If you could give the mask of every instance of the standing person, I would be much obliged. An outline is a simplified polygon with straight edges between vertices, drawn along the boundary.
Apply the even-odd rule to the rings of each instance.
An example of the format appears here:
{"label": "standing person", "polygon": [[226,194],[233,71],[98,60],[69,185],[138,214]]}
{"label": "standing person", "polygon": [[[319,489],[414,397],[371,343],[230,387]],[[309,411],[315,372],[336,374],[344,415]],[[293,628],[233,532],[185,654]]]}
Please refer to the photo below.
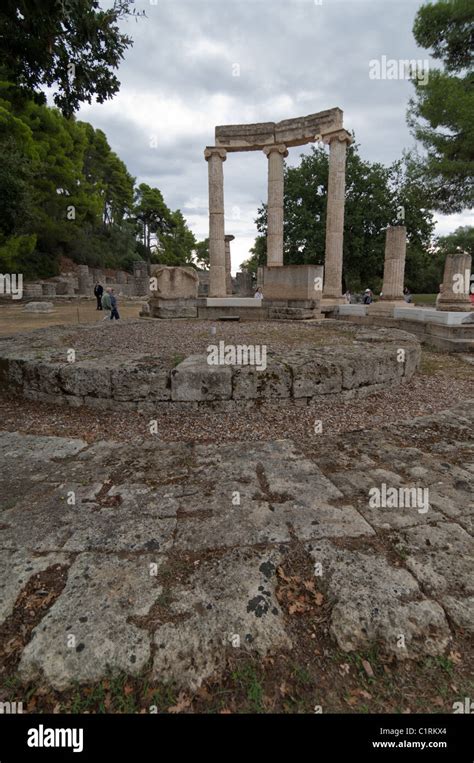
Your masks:
{"label": "standing person", "polygon": [[254,294],[254,298],[257,299],[263,299],[262,287],[258,287],[257,288]]}
{"label": "standing person", "polygon": [[347,290],[344,295],[346,301],[349,305],[351,302],[351,294],[349,290]]}
{"label": "standing person", "polygon": [[107,287],[105,292],[103,294],[101,302],[102,308],[107,313],[104,317],[103,320],[107,320],[112,317],[108,313],[110,313],[112,308],[110,291],[111,293],[111,288]]}
{"label": "standing person", "polygon": [[97,310],[102,310],[102,300],[103,290],[104,292],[102,285],[98,282],[97,281],[94,287],[94,294],[96,298],[97,302]]}
{"label": "standing person", "polygon": [[117,299],[114,293],[114,289],[110,289],[111,312],[110,318],[111,320],[116,319],[116,320],[120,319],[120,318],[117,307]]}
{"label": "standing person", "polygon": [[405,302],[410,303],[411,303],[411,295],[410,291],[406,286],[403,291],[404,298]]}
{"label": "standing person", "polygon": [[364,293],[363,302],[365,304],[371,304],[373,296],[371,290],[367,288]]}

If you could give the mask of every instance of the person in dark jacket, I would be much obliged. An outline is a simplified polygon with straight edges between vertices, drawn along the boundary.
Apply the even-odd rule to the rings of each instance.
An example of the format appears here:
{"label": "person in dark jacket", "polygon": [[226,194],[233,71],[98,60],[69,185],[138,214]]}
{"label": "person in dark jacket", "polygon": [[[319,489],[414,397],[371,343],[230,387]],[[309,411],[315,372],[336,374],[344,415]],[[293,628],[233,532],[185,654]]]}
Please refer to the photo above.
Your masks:
{"label": "person in dark jacket", "polygon": [[97,302],[97,310],[102,310],[102,302],[103,288],[101,284],[97,282],[94,287],[94,294],[96,298]]}
{"label": "person in dark jacket", "polygon": [[117,307],[117,299],[116,297],[113,289],[110,289],[110,293],[111,311],[110,319],[113,320],[114,318],[118,320],[120,318]]}

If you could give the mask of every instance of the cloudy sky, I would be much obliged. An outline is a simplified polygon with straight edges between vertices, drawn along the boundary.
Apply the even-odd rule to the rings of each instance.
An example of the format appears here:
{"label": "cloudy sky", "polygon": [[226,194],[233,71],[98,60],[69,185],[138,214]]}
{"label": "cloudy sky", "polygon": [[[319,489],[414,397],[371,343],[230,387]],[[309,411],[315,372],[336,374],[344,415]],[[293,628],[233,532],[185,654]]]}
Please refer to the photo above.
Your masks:
{"label": "cloudy sky", "polygon": [[[211,0],[136,0],[135,9],[146,12],[146,18],[125,21],[122,28],[135,40],[119,70],[120,92],[111,102],[83,106],[77,116],[105,132],[111,145],[137,180],[160,188],[169,207],[181,210],[199,240],[208,234],[207,199],[207,165],[202,154],[205,146],[214,144],[214,126],[223,124],[272,121],[301,116],[337,106],[343,110],[345,129],[354,130],[363,158],[389,164],[414,144],[405,122],[406,107],[414,87],[405,79],[376,80],[369,77],[370,60],[410,59],[427,60],[427,52],[416,47],[411,31],[420,0]],[[226,217],[226,232],[237,236],[232,245],[232,270],[247,257],[256,234],[254,221],[258,207],[266,198],[267,160],[262,152],[230,153],[224,165]],[[437,233],[448,233],[461,224],[474,224],[474,215],[438,216]],[[300,154],[310,148],[291,148],[287,162],[298,165]]]}

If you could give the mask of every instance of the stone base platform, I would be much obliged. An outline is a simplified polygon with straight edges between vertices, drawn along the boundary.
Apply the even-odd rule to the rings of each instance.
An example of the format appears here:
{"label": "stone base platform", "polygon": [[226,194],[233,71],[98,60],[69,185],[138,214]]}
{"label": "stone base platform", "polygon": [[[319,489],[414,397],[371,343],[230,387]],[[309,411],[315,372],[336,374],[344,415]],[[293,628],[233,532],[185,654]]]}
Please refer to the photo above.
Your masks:
{"label": "stone base platform", "polygon": [[474,352],[474,312],[469,313],[461,312],[444,312],[433,309],[419,308],[412,306],[396,307],[387,315],[372,310],[372,305],[367,306],[362,304],[339,306],[333,316],[338,319],[366,325],[384,326],[390,328],[397,328],[408,331],[416,336],[422,342],[441,350],[453,352]]}
{"label": "stone base platform", "polygon": [[227,315],[238,316],[243,320],[255,321],[276,320],[298,320],[321,319],[321,314],[318,301],[313,299],[265,299],[226,297],[228,298],[198,298],[197,303],[197,317],[207,319],[215,320]]}
{"label": "stone base platform", "polygon": [[[310,405],[324,394],[327,399],[363,396],[390,386],[408,382],[420,364],[421,350],[418,340],[407,332],[376,329],[356,331],[342,344],[338,335],[323,345],[317,341],[323,328],[317,322],[304,328],[308,336],[315,335],[315,343],[272,349],[272,345],[252,344],[238,333],[229,345],[223,340],[209,340],[215,350],[211,353],[206,341],[201,354],[191,354],[173,366],[171,358],[164,361],[159,354],[139,354],[138,342],[127,356],[109,355],[106,361],[102,352],[93,358],[68,362],[66,353],[71,331],[70,327],[56,327],[0,339],[0,388],[31,400],[59,405],[84,406],[100,410],[117,409],[155,411],[157,406],[210,406],[215,410],[240,409],[268,399],[293,401],[297,405]],[[94,331],[101,337],[105,327],[101,324],[88,328],[90,342],[94,343]],[[405,351],[400,359],[400,348]]]}

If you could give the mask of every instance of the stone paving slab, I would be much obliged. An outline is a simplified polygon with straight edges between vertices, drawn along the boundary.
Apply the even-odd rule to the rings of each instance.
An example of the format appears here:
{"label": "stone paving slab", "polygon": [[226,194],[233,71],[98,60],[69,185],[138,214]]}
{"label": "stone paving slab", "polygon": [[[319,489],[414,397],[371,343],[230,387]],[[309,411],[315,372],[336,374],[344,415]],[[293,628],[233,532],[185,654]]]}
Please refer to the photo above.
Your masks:
{"label": "stone paving slab", "polygon": [[[285,440],[217,445],[144,441],[128,443],[103,442],[87,445],[84,441],[1,432],[0,533],[1,623],[14,612],[16,601],[34,574],[66,567],[66,585],[31,633],[20,662],[20,675],[29,680],[43,674],[54,687],[64,688],[74,681],[94,681],[111,669],[137,673],[151,663],[154,678],[195,686],[223,666],[231,635],[240,637],[240,649],[262,655],[291,647],[287,618],[277,602],[275,571],[295,542],[323,571],[315,570],[315,579],[330,607],[331,634],[338,646],[347,651],[377,647],[401,659],[444,653],[457,629],[472,630],[474,622],[472,511],[474,405],[464,404],[444,413],[369,432],[355,432],[300,444]],[[414,507],[369,507],[368,490],[383,483],[397,489],[409,484],[430,492],[429,510],[423,514]],[[67,646],[66,634],[74,634],[76,647]],[[67,503],[72,492],[76,502]]]}

